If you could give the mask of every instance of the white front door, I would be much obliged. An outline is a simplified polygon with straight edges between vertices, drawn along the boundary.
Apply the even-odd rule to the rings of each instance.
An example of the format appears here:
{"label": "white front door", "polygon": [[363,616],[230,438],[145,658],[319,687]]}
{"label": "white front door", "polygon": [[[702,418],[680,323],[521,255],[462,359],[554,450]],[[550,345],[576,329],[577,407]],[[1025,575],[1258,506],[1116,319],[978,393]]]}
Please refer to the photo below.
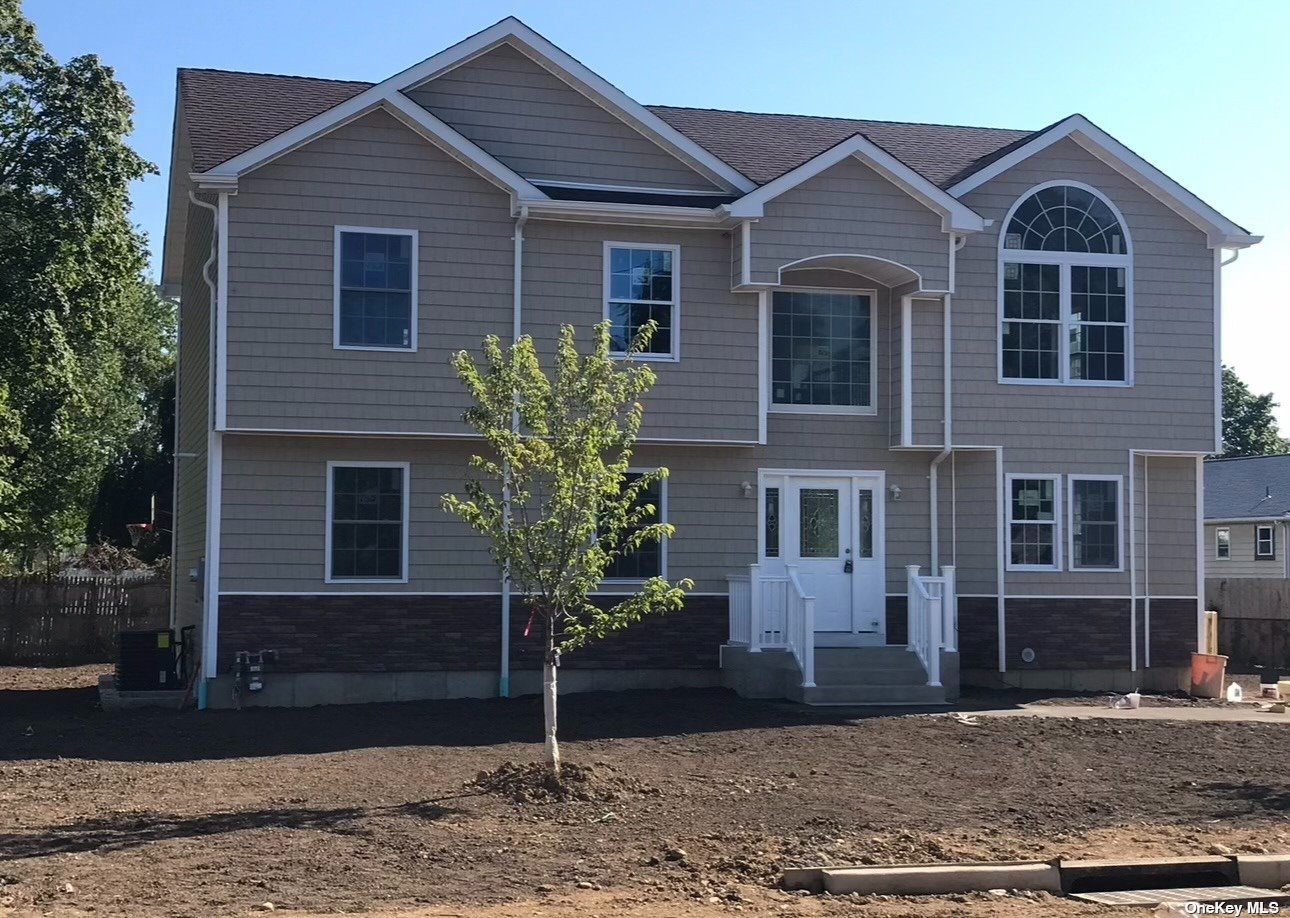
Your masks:
{"label": "white front door", "polygon": [[765,526],[761,564],[768,576],[783,573],[789,565],[795,567],[804,590],[815,598],[815,628],[822,639],[865,643],[882,642],[885,625],[885,573],[883,557],[883,477],[881,473],[775,473],[768,470],[761,475]]}

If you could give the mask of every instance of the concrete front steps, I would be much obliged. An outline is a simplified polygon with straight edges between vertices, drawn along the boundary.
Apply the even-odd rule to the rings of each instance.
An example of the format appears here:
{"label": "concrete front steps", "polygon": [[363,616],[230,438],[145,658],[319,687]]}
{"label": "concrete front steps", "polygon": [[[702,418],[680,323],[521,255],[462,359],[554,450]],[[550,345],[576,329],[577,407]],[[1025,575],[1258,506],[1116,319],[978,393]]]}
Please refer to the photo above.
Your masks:
{"label": "concrete front steps", "polygon": [[924,668],[914,653],[897,645],[855,648],[815,648],[815,686],[810,688],[796,686],[793,698],[808,704],[821,705],[888,705],[893,706],[938,705],[948,703],[944,686],[928,686]]}
{"label": "concrete front steps", "polygon": [[744,697],[769,699],[784,698],[813,705],[882,706],[926,706],[943,705],[956,698],[958,693],[957,654],[942,654],[942,686],[932,688],[926,684],[926,674],[917,657],[902,646],[880,646],[845,648],[817,647],[815,653],[815,686],[803,689],[796,660],[785,650],[765,650],[752,654],[744,647],[728,645],[721,648],[722,683]]}

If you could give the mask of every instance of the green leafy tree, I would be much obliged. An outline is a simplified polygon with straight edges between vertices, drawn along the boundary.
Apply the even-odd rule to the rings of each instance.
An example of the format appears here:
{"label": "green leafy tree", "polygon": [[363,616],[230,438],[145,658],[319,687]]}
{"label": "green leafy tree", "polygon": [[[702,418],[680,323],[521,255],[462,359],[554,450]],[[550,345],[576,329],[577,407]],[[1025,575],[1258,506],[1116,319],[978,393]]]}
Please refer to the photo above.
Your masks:
{"label": "green leafy tree", "polygon": [[80,540],[97,484],[143,421],[146,394],[169,365],[174,311],[146,281],[146,240],[129,222],[129,183],[156,170],[127,147],[125,139],[131,130],[132,102],[111,70],[90,54],[61,65],[46,53],[15,0],[0,0],[0,267],[0,381],[7,389],[7,401],[0,413],[0,479],[6,492],[0,514],[0,560],[25,567]]}
{"label": "green leafy tree", "polygon": [[1271,393],[1256,395],[1231,367],[1224,366],[1222,370],[1222,390],[1223,412],[1222,421],[1223,443],[1222,457],[1255,456],[1290,452],[1290,442],[1280,436],[1274,410],[1278,405]]}
{"label": "green leafy tree", "polygon": [[[542,626],[545,642],[543,675],[546,761],[554,776],[559,777],[560,759],[557,738],[557,672],[561,655],[641,620],[648,614],[679,610],[693,582],[649,578],[634,595],[608,606],[591,600],[612,560],[673,534],[673,526],[656,520],[656,507],[641,500],[647,488],[669,474],[664,467],[629,480],[627,474],[644,411],[639,400],[656,379],[649,367],[610,357],[610,323],[596,325],[592,353],[579,355],[572,326],[562,326],[550,377],[542,368],[532,339],[528,335],[506,348],[495,335],[484,339],[482,367],[468,351],[456,354],[452,363],[475,403],[465,414],[466,422],[483,436],[493,455],[471,457],[471,466],[480,476],[465,483],[466,498],[445,494],[442,505],[489,539],[491,554]],[[643,348],[654,328],[650,325],[633,344],[633,354]]]}

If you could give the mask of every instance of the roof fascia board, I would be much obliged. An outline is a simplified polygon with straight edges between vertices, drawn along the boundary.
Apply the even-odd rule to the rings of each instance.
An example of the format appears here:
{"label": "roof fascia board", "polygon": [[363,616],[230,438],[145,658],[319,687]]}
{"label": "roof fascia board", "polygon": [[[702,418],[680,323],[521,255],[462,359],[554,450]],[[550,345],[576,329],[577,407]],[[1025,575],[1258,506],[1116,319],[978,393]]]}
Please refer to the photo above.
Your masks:
{"label": "roof fascia board", "polygon": [[1068,137],[1206,233],[1210,248],[1242,248],[1257,244],[1263,237],[1250,234],[1084,117],[1075,114],[1054,125],[1042,134],[947,189],[952,196],[961,197],[1059,141]]}
{"label": "roof fascia board", "polygon": [[755,218],[763,216],[766,203],[836,165],[849,156],[855,156],[925,206],[942,217],[942,229],[946,232],[980,232],[985,226],[984,219],[962,203],[858,133],[728,205],[728,214],[738,218]]}

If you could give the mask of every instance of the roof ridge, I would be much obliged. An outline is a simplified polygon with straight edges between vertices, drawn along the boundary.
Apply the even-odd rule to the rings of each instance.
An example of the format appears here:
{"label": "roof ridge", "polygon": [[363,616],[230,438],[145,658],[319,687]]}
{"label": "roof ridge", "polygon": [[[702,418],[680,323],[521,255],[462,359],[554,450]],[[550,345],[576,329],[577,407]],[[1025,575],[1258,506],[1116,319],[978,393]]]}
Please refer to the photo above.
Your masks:
{"label": "roof ridge", "polygon": [[1254,456],[1243,456],[1217,457],[1205,459],[1206,463],[1232,462],[1256,459],[1290,459],[1290,453],[1275,453],[1273,454],[1262,454]]}
{"label": "roof ridge", "polygon": [[835,115],[826,115],[786,112],[761,112],[738,109],[725,109],[697,106],[685,106],[661,104],[649,104],[644,107],[651,109],[664,109],[783,118],[800,118],[821,119],[848,122],[861,122],[871,124],[882,124],[966,129],[1007,133],[1032,134],[1036,129],[1009,128],[937,122],[865,118]]}
{"label": "roof ridge", "polygon": [[343,84],[371,86],[377,85],[370,81],[356,80],[277,73],[258,71],[232,70],[221,68],[191,67],[181,67],[177,69],[180,74],[194,72],[241,76],[266,77],[317,82],[339,83]]}

